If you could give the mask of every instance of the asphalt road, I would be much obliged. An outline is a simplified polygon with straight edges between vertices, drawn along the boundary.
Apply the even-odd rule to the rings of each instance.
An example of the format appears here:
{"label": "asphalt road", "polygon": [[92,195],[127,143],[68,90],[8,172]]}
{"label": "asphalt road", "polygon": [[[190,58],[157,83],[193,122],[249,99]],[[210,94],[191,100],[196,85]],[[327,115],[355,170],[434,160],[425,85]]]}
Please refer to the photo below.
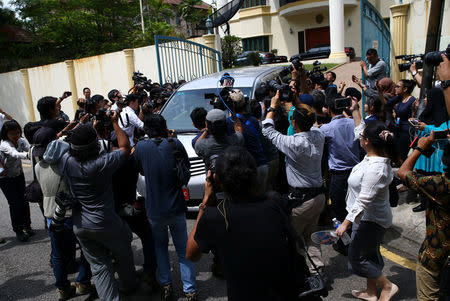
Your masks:
{"label": "asphalt road", "polygon": [[[9,210],[4,194],[0,192],[0,237],[6,238],[7,243],[0,245],[0,300],[56,300],[56,294],[53,274],[49,264],[50,242],[44,226],[43,218],[36,204],[31,204],[32,226],[38,234],[25,243],[21,243],[16,240],[10,225]],[[348,272],[346,257],[338,254],[329,246],[323,246],[323,258],[326,262],[325,273],[329,280],[330,289],[329,296],[324,300],[356,300],[350,293],[351,289],[363,289],[365,285],[365,280]],[[199,294],[199,300],[227,300],[225,281],[214,278],[209,270],[211,262],[211,255],[204,256],[196,265]],[[416,300],[415,273],[385,258],[385,266],[384,271],[388,278],[399,286],[401,292],[392,300]],[[181,288],[179,270],[173,245],[170,241],[170,252],[173,272],[175,300],[184,300]],[[136,296],[129,297],[125,300],[160,300],[159,295],[150,291],[146,285],[142,285]],[[143,262],[142,247],[139,240],[135,237],[132,244],[134,251],[136,268],[141,271]],[[25,168],[27,180],[31,178],[30,168]],[[193,220],[188,220],[188,229],[191,230],[194,222]],[[74,300],[90,300],[84,296],[71,299]],[[76,274],[70,276],[70,280],[75,281]]]}

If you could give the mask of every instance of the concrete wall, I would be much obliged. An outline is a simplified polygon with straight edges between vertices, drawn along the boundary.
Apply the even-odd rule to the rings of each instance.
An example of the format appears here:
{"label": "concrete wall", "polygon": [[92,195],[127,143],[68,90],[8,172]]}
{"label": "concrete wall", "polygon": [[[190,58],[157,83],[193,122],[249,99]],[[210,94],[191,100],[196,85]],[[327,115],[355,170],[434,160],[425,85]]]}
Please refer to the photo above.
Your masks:
{"label": "concrete wall", "polygon": [[11,72],[0,74],[0,108],[6,112],[11,115],[23,126],[29,119],[30,114],[27,105],[26,101],[26,97],[23,79],[20,71]]}
{"label": "concrete wall", "polygon": [[[129,77],[124,50],[112,53],[73,60],[75,81],[78,97],[83,97],[82,91],[84,87],[90,87],[91,95],[100,94],[106,98],[109,91],[113,89],[118,89],[124,94],[128,94],[129,86]],[[59,63],[36,67],[28,69],[29,81],[36,121],[40,119],[36,106],[39,99],[45,96],[60,97],[64,91],[71,91],[70,80],[66,62]],[[14,117],[22,126],[30,120],[30,109],[28,105],[24,79],[20,71],[0,74],[0,108]],[[139,71],[154,81],[159,81],[157,64],[156,47],[153,45],[134,49],[134,71]],[[77,100],[69,97],[62,102],[62,110],[72,119],[75,113],[73,103]],[[182,77],[188,80],[195,71],[191,70],[187,76],[181,72],[172,80],[178,80]],[[182,65],[182,59],[196,59],[193,55],[178,59],[177,65]],[[194,38],[194,42],[204,44],[203,38]],[[207,71],[213,72],[213,66],[203,65]]]}

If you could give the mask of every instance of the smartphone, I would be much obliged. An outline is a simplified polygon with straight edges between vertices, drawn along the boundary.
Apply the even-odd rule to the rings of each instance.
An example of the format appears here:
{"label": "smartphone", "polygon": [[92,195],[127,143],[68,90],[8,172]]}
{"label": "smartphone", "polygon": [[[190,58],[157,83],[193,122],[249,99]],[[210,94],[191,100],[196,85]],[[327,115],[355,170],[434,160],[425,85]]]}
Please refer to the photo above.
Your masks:
{"label": "smartphone", "polygon": [[351,99],[349,98],[336,98],[335,101],[335,108],[338,109],[343,109],[351,106]]}
{"label": "smartphone", "polygon": [[447,139],[447,135],[449,134],[448,130],[444,130],[440,131],[435,131],[434,134],[434,139],[437,140],[443,140]]}
{"label": "smartphone", "polygon": [[66,91],[65,93],[67,96],[71,96],[72,94],[70,91]]}
{"label": "smartphone", "polygon": [[412,126],[417,126],[418,125],[420,121],[416,119],[410,119],[408,120],[409,122]]}

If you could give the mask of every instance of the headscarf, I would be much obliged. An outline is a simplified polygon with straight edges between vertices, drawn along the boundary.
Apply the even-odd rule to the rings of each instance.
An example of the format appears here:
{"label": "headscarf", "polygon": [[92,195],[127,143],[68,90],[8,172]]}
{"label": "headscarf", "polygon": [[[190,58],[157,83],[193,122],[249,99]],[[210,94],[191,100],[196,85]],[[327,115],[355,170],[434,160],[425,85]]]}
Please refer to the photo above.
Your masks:
{"label": "headscarf", "polygon": [[385,77],[387,78],[382,78],[378,83],[382,90],[383,94],[387,95],[390,97],[394,97],[395,95],[395,84],[392,80],[391,78]]}
{"label": "headscarf", "polygon": [[438,127],[442,124],[448,120],[448,118],[445,101],[443,90],[435,87],[429,90],[427,94],[427,104],[424,110],[419,117],[419,120],[429,125],[433,125]]}

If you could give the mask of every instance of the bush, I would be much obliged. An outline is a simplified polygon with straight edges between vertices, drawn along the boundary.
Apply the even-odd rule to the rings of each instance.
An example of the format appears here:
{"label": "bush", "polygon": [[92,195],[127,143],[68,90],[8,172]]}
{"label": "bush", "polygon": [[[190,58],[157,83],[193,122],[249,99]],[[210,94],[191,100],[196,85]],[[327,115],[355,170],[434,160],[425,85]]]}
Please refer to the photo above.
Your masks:
{"label": "bush", "polygon": [[277,55],[278,51],[277,49],[273,49],[269,51],[275,55]]}
{"label": "bush", "polygon": [[233,66],[234,61],[237,57],[238,54],[242,52],[241,41],[242,40],[238,37],[234,36],[225,36],[225,37],[221,39],[222,55],[223,66],[225,69],[230,68]]}
{"label": "bush", "polygon": [[259,53],[255,52],[250,52],[247,57],[250,64],[254,66],[259,66],[262,62],[262,60]]}

